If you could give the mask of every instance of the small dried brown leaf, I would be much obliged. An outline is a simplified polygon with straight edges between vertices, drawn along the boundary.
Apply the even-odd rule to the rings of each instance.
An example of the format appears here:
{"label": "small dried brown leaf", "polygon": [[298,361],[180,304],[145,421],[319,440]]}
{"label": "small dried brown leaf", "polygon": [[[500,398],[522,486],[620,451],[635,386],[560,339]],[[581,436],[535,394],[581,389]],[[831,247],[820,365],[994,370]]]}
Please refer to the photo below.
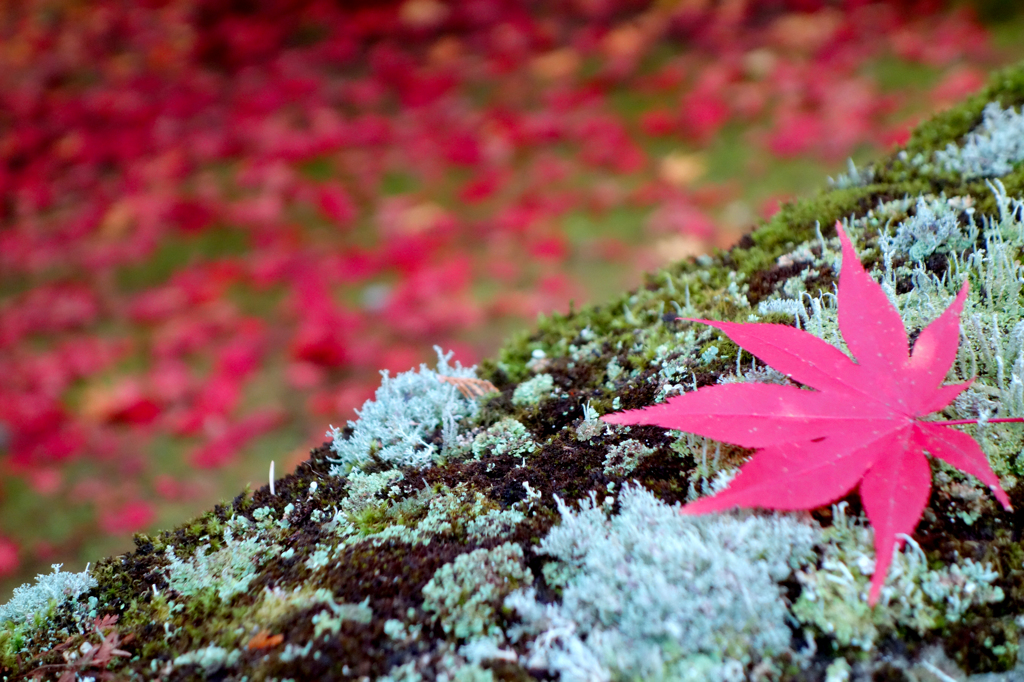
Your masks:
{"label": "small dried brown leaf", "polygon": [[498,392],[498,388],[490,382],[486,380],[471,378],[463,378],[438,375],[440,381],[454,385],[464,397],[469,399],[478,398],[493,392]]}

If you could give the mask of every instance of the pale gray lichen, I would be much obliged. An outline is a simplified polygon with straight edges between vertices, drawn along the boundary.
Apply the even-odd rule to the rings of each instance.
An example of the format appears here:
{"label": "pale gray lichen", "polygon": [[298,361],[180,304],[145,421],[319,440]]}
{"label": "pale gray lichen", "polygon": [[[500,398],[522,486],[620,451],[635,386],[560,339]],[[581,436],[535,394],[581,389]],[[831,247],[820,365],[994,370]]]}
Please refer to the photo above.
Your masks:
{"label": "pale gray lichen", "polygon": [[732,515],[683,516],[640,486],[626,486],[621,493],[621,513],[609,519],[593,495],[580,501],[580,511],[575,513],[556,497],[562,520],[542,541],[539,550],[560,560],[561,571],[544,571],[563,587],[561,604],[540,606],[529,592],[514,593],[505,603],[518,611],[524,623],[511,629],[515,636],[537,635],[530,645],[533,663],[542,662],[549,672],[558,673],[563,680],[637,678],[648,680],[693,679],[724,679],[727,672],[787,650],[791,635],[779,582],[812,559],[817,528],[788,517],[747,515],[742,519]]}
{"label": "pale gray lichen", "polygon": [[550,397],[554,388],[554,379],[550,374],[544,373],[536,376],[520,384],[513,392],[512,401],[514,405],[521,406],[536,405],[542,400]]}
{"label": "pale gray lichen", "polygon": [[[653,402],[658,403],[662,402],[672,395],[682,393],[688,389],[696,390],[695,376],[692,369],[693,362],[691,358],[692,351],[696,349],[698,332],[694,327],[676,334],[675,344],[661,344],[653,349],[654,355],[651,363],[659,365],[658,376],[658,391]],[[687,375],[691,376],[690,381],[686,380]]]}
{"label": "pale gray lichen", "polygon": [[936,151],[934,155],[935,163],[945,171],[957,173],[966,179],[1001,176],[1010,172],[1016,164],[1024,159],[1024,113],[1019,113],[1012,107],[1004,109],[996,102],[990,102],[984,108],[980,125],[968,134],[961,145],[949,143],[945,150]]}
{"label": "pale gray lichen", "polygon": [[[612,682],[612,673],[599,659],[598,655],[582,638],[586,633],[581,632],[578,624],[557,604],[543,604],[536,599],[536,590],[531,588],[514,592],[505,599],[504,606],[514,610],[519,616],[523,624],[510,629],[510,640],[516,642],[525,635],[538,635],[529,642],[529,654],[520,662],[529,669],[542,670],[558,675],[561,682]],[[693,682],[704,682],[698,677]]]}
{"label": "pale gray lichen", "polygon": [[327,435],[332,439],[331,449],[335,456],[328,459],[333,463],[332,474],[343,475],[374,457],[395,466],[430,466],[440,454],[438,447],[427,439],[440,428],[446,446],[450,446],[457,435],[459,423],[476,414],[479,408],[475,400],[462,396],[455,386],[438,377],[476,378],[475,369],[462,367],[457,361],[454,367],[447,364],[453,353],[443,354],[440,348],[435,347],[438,357],[436,372],[421,364],[418,371],[402,372],[392,379],[386,369],[382,373],[382,382],[373,400],[367,401],[357,413],[359,419],[347,422],[352,431],[348,436],[333,425]]}
{"label": "pale gray lichen", "polygon": [[362,624],[369,624],[373,617],[373,612],[369,605],[370,598],[368,597],[358,604],[339,604],[334,601],[333,596],[329,592],[319,600],[328,608],[320,611],[311,618],[314,626],[314,638],[320,638],[326,631],[337,636],[344,621],[351,621]]}
{"label": "pale gray lichen", "polygon": [[[726,487],[728,483],[737,473],[737,469],[727,466],[722,466],[721,442],[715,442],[694,434],[674,431],[669,431],[676,437],[670,448],[681,456],[693,462],[693,467],[690,471],[687,500],[693,501],[703,496],[712,495]],[[714,453],[709,459],[709,445],[714,442]]]}
{"label": "pale gray lichen", "polygon": [[439,621],[445,633],[462,640],[483,636],[500,640],[504,638],[504,632],[494,620],[495,610],[505,596],[523,584],[530,584],[533,579],[531,571],[523,565],[523,549],[515,543],[505,543],[493,549],[480,549],[461,555],[454,562],[443,565],[423,588],[424,601],[422,609],[433,614],[434,621]]}
{"label": "pale gray lichen", "polygon": [[211,552],[211,543],[201,544],[190,558],[183,560],[175,555],[173,546],[168,546],[164,552],[168,563],[164,570],[170,588],[183,596],[189,596],[209,588],[214,589],[221,600],[227,601],[236,595],[246,591],[265,560],[280,551],[280,546],[263,542],[258,536],[236,540],[229,526],[223,533],[223,548]]}
{"label": "pale gray lichen", "polygon": [[388,674],[377,678],[376,682],[494,682],[494,672],[484,668],[476,661],[469,659],[467,648],[473,643],[460,647],[456,654],[449,643],[441,642],[435,651],[430,654],[418,656],[414,659],[392,667]]}
{"label": "pale gray lichen", "polygon": [[747,369],[740,368],[736,374],[724,374],[719,377],[717,384],[742,383],[761,383],[781,385],[791,385],[792,383],[787,375],[769,366],[756,364],[756,358],[751,357],[751,366]]}
{"label": "pale gray lichen", "polygon": [[287,643],[283,651],[278,656],[278,660],[282,662],[289,663],[293,662],[300,658],[307,658],[313,650],[314,642],[309,640],[305,645],[300,646],[294,643]]}
{"label": "pale gray lichen", "polygon": [[212,675],[226,667],[230,668],[237,664],[241,657],[241,650],[234,650],[229,652],[223,648],[212,644],[203,648],[187,652],[176,657],[173,662],[174,667],[195,666],[201,668],[206,676]]}
{"label": "pale gray lichen", "polygon": [[[409,643],[419,638],[422,628],[421,624],[409,625],[397,619],[388,619],[384,625],[384,632],[393,640],[403,643]],[[413,615],[415,611],[413,608]]]}
{"label": "pale gray lichen", "polygon": [[507,454],[517,457],[525,457],[537,450],[539,446],[532,438],[530,433],[522,423],[512,418],[507,418],[498,422],[476,436],[471,447],[474,459],[478,460],[485,456],[498,456]]}
{"label": "pale gray lichen", "polygon": [[844,189],[863,186],[871,184],[875,180],[876,172],[872,166],[867,166],[863,170],[858,169],[852,158],[847,158],[847,173],[839,173],[834,180],[830,175],[827,179],[828,185],[833,188],[840,189]]}
{"label": "pale gray lichen", "polygon": [[825,682],[848,682],[851,671],[851,665],[843,658],[836,658],[827,666],[826,673]]}
{"label": "pale gray lichen", "polygon": [[[429,545],[433,536],[442,533],[464,534],[473,539],[486,539],[510,533],[525,517],[517,503],[507,510],[499,510],[497,504],[478,491],[470,494],[464,482],[452,489],[444,488],[438,491],[426,486],[404,500],[380,499],[371,494],[360,504],[336,510],[331,519],[324,523],[324,529],[340,538],[340,542],[317,544],[305,563],[312,570],[323,568],[338,557],[344,548],[363,542],[370,542],[377,546],[392,540],[415,545]],[[381,491],[387,479],[376,476],[374,486],[364,489]],[[399,492],[392,486],[392,496]],[[372,477],[363,475],[364,482]]]}
{"label": "pale gray lichen", "polygon": [[[892,236],[886,236],[882,238],[886,243],[882,245],[883,250],[889,250],[906,253],[912,261],[923,261],[934,253],[960,252],[974,246],[979,231],[973,217],[973,209],[968,208],[965,210],[942,197],[933,200],[923,197],[918,197],[914,215],[901,222]],[[967,215],[967,224],[961,224],[960,214]]]}
{"label": "pale gray lichen", "polygon": [[504,510],[493,509],[482,515],[470,519],[466,524],[466,532],[471,539],[478,541],[505,536],[510,534],[515,530],[516,526],[526,518],[525,514],[516,508]]}
{"label": "pale gray lichen", "polygon": [[607,429],[607,425],[600,421],[596,412],[592,410],[588,411],[588,405],[584,406],[585,417],[577,426],[575,430],[575,437],[577,441],[588,442],[593,438],[601,436]]}
{"label": "pale gray lichen", "polygon": [[353,471],[346,477],[347,483],[347,496],[339,504],[340,509],[350,517],[356,516],[371,508],[379,507],[382,503],[379,495],[386,490],[390,491],[393,496],[401,491],[394,486],[403,479],[403,473],[394,469],[372,474],[368,474],[358,471]]}
{"label": "pale gray lichen", "polygon": [[[802,328],[801,322],[806,320],[808,316],[805,308],[801,301],[794,298],[774,298],[762,301],[758,305],[758,314],[764,316],[776,314],[785,314],[793,317],[795,327]],[[799,296],[801,292],[786,291],[786,293],[792,296]]]}
{"label": "pale gray lichen", "polygon": [[0,625],[9,622],[16,624],[36,624],[49,613],[70,601],[76,601],[84,594],[96,586],[97,582],[87,570],[78,573],[61,571],[62,564],[54,564],[52,573],[37,575],[35,585],[26,584],[14,589],[12,597],[9,601],[0,607]]}
{"label": "pale gray lichen", "polygon": [[306,584],[287,591],[278,586],[264,588],[254,612],[254,617],[257,622],[270,623],[279,620],[299,611],[308,609],[321,604],[334,604],[334,596],[330,590],[326,588]]}
{"label": "pale gray lichen", "polygon": [[[15,589],[11,599],[0,607],[0,654],[5,656],[35,649],[45,650],[61,642],[71,633],[84,634],[91,629],[90,621],[97,617],[99,601],[94,595],[84,599],[85,594],[97,586],[97,580],[89,573],[89,567],[78,573],[60,571],[62,564],[53,564],[53,573],[37,575],[35,585],[25,584]],[[58,635],[52,627],[53,620],[59,609],[69,620],[68,627]]]}
{"label": "pale gray lichen", "polygon": [[613,356],[606,366],[605,373],[607,380],[605,386],[608,390],[614,390],[615,384],[623,374],[624,370],[618,362],[617,358]]}

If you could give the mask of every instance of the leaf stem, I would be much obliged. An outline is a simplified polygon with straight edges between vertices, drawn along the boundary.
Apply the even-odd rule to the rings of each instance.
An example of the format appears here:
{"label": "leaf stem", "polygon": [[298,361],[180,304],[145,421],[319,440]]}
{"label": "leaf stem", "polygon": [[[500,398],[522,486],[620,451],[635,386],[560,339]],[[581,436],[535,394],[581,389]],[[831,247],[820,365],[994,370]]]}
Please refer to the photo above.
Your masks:
{"label": "leaf stem", "polygon": [[[982,421],[977,419],[974,420],[968,419],[966,420],[936,421],[930,423],[941,425],[945,425],[949,426],[958,425],[978,424]],[[985,420],[985,423],[1017,423],[1024,422],[1024,418],[997,418]]]}

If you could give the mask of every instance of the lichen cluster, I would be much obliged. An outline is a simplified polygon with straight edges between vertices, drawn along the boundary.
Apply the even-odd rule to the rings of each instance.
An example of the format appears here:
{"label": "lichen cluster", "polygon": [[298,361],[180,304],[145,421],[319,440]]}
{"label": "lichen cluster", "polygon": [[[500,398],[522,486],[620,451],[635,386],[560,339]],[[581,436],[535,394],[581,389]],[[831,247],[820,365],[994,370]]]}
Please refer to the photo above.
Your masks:
{"label": "lichen cluster", "polygon": [[[1020,148],[1024,66],[996,74],[985,91],[918,128],[904,149],[863,169],[853,167],[819,195],[790,205],[732,249],[650,274],[644,287],[600,306],[543,320],[478,368],[451,367],[440,349],[438,366],[386,376],[375,398],[291,475],[155,537],[137,536],[135,552],[103,560],[85,572],[43,575],[0,609],[0,682],[40,669],[72,671],[82,681],[108,672],[127,680],[379,680],[383,682],[531,680],[773,680],[953,679],[1015,669],[1024,614],[1024,517],[1002,512],[979,482],[939,463],[933,464],[933,491],[922,520],[894,561],[878,607],[869,608],[865,597],[876,560],[856,493],[812,513],[737,512],[682,518],[675,506],[722,489],[751,452],[656,427],[606,427],[597,416],[651,404],[713,383],[790,381],[713,330],[677,317],[787,323],[841,346],[834,296],[841,249],[831,225],[842,220],[865,264],[897,307],[912,338],[946,307],[965,278],[973,285],[962,318],[962,343],[948,381],[976,380],[943,418],[978,420],[969,430],[979,440],[1016,509],[1024,509],[1024,426],[989,422],[992,418],[1024,415],[1024,156]],[[86,669],[74,652],[114,628],[124,651],[103,670]],[[485,397],[467,398],[440,377],[487,379],[499,390]]]}

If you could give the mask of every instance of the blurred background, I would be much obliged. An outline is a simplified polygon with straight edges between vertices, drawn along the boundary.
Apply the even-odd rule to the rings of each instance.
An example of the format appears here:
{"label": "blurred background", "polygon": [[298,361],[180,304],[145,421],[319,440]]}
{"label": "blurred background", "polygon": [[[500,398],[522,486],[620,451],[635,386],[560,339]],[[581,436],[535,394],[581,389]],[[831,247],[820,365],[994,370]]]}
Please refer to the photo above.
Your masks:
{"label": "blurred background", "polygon": [[854,160],[870,159],[905,139],[914,123],[981,87],[989,70],[1024,58],[1024,22],[1008,2],[761,0],[407,0],[389,3],[330,0],[25,1],[0,3],[0,604],[20,584],[61,561],[70,569],[132,547],[131,534],[170,527],[265,480],[272,459],[283,476],[323,441],[328,424],[343,425],[379,385],[379,370],[404,371],[433,359],[436,343],[470,365],[494,353],[505,337],[545,313],[596,302],[640,282],[643,271],[731,244],[790,197],[818,190]]}

